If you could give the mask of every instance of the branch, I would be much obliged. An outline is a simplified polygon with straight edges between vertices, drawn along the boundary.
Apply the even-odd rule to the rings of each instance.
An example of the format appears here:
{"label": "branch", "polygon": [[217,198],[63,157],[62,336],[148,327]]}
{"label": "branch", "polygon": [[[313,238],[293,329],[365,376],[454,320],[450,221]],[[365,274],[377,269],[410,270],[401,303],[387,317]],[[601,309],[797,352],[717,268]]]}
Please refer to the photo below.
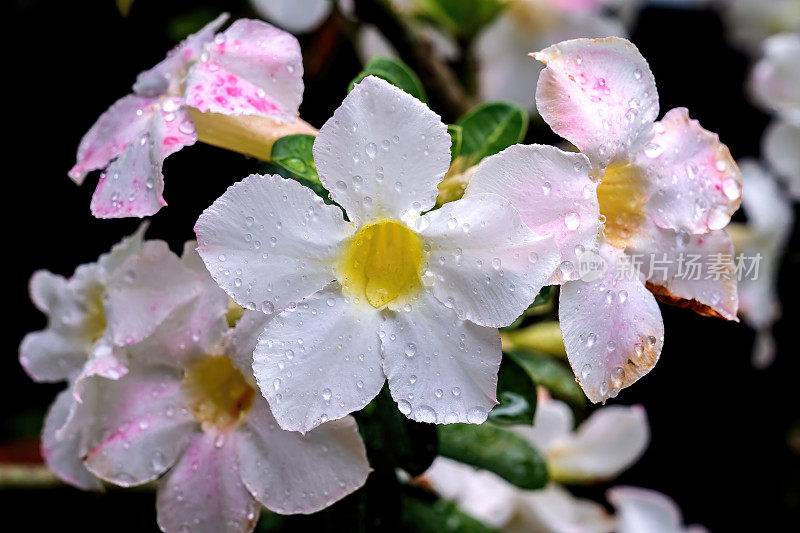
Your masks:
{"label": "branch", "polygon": [[355,0],[355,14],[360,20],[377,26],[383,34],[393,45],[403,61],[409,65],[419,76],[434,104],[442,109],[445,116],[452,119],[459,117],[474,106],[474,100],[466,91],[453,70],[434,53],[431,41],[426,37],[413,34],[382,0]]}

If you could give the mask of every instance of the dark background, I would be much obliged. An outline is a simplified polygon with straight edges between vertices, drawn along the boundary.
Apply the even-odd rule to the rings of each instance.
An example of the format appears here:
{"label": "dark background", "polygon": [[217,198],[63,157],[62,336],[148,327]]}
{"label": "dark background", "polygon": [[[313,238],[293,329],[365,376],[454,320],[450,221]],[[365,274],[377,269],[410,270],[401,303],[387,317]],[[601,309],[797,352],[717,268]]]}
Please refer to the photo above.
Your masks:
{"label": "dark background", "polygon": [[[81,263],[89,262],[137,227],[138,220],[95,220],[88,211],[96,176],[79,188],[67,178],[80,137],[112,102],[128,92],[137,72],[155,64],[175,42],[185,15],[231,11],[234,17],[251,15],[245,2],[217,2],[136,0],[128,18],[120,17],[113,1],[77,2],[18,0],[6,28],[4,123],[6,127],[4,218],[9,305],[0,368],[0,455],[34,447],[19,444],[20,438],[35,439],[44,410],[62,386],[33,384],[17,363],[18,345],[25,333],[45,327],[45,319],[29,302],[26,283],[33,271],[42,267],[67,276]],[[749,362],[754,334],[745,326],[662,306],[667,338],[660,362],[650,374],[613,402],[646,406],[652,429],[652,443],[642,460],[619,478],[617,483],[653,488],[676,499],[688,523],[702,523],[714,531],[788,529],[800,519],[800,414],[798,398],[797,305],[798,236],[795,232],[779,278],[785,318],[776,326],[778,353],[776,362],[767,370],[755,371]],[[686,106],[705,128],[717,132],[736,158],[758,156],[760,135],[769,118],[748,103],[742,91],[749,60],[726,44],[722,25],[715,13],[704,11],[674,11],[650,8],[643,12],[631,38],[648,60],[658,82],[662,113],[675,106]],[[67,488],[42,490],[0,490],[2,519],[37,531],[69,526],[88,531],[156,531],[153,493],[113,490],[101,496]],[[195,220],[228,186],[258,168],[258,162],[199,143],[168,158],[165,165],[167,207],[153,217],[148,237],[166,239],[176,251],[190,237]],[[348,40],[301,37],[306,55],[306,90],[301,115],[319,128],[345,96],[347,82],[361,70]],[[526,142],[556,142],[555,138],[543,128],[532,127]],[[579,494],[601,499],[607,485],[579,489]]]}

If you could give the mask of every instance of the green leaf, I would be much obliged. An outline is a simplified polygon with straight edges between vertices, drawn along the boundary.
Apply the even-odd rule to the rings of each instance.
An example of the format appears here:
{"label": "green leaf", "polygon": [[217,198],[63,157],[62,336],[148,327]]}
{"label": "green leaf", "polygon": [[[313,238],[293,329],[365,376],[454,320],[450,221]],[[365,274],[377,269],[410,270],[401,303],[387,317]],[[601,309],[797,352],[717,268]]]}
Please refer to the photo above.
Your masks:
{"label": "green leaf", "polygon": [[460,155],[462,146],[463,138],[463,128],[458,125],[448,125],[448,133],[451,137],[451,162],[457,158]]}
{"label": "green leaf", "polygon": [[381,78],[395,86],[403,90],[412,96],[427,104],[427,97],[421,82],[415,73],[404,63],[398,59],[387,57],[374,57],[368,61],[361,73],[351,82],[348,88],[348,93],[352,90],[355,84],[361,81],[367,76],[372,75]]}
{"label": "green leaf", "polygon": [[530,375],[537,383],[550,391],[553,396],[571,404],[574,408],[583,409],[586,404],[586,398],[582,390],[576,381],[572,371],[564,362],[551,356],[533,352],[510,350],[504,354],[512,359]]}
{"label": "green leaf", "polygon": [[521,142],[525,135],[528,125],[528,115],[523,109],[513,104],[501,102],[494,102],[481,105],[472,110],[460,119],[458,123],[463,128],[462,154],[472,155],[474,158],[473,165],[484,158],[497,153],[508,147]]}
{"label": "green leaf", "polygon": [[493,408],[489,415],[489,420],[493,423],[500,425],[523,424],[532,425],[537,403],[537,395],[536,384],[530,375],[511,358],[505,357],[502,362],[498,377],[497,396],[500,403]]}
{"label": "green leaf", "polygon": [[439,454],[443,456],[493,472],[518,487],[531,490],[542,488],[547,483],[548,477],[545,461],[535,448],[523,438],[509,431],[487,424],[478,425],[470,424],[439,425]]}
{"label": "green leaf", "polygon": [[406,531],[418,533],[442,533],[447,532],[470,533],[491,533],[495,531],[459,509],[457,505],[451,502],[438,498],[428,501],[431,495],[421,494],[407,494],[402,497],[402,514],[403,524],[402,531]]}
{"label": "green leaf", "polygon": [[388,390],[388,386],[384,386],[382,392],[362,410],[354,414],[358,422],[359,428],[368,450],[370,464],[376,469],[385,467],[393,472],[397,468],[401,468],[413,476],[421,474],[431,465],[437,454],[438,444],[436,426],[410,420],[400,413]]}
{"label": "green leaf", "polygon": [[312,149],[315,138],[313,135],[301,134],[295,134],[282,137],[273,143],[270,160],[274,163],[288,170],[294,174],[309,181],[319,183],[320,181],[316,169],[313,157]]}
{"label": "green leaf", "polygon": [[478,30],[493,20],[502,10],[504,5],[498,0],[420,0],[419,12],[422,17],[430,20],[442,26],[451,33],[459,37],[473,37]]}

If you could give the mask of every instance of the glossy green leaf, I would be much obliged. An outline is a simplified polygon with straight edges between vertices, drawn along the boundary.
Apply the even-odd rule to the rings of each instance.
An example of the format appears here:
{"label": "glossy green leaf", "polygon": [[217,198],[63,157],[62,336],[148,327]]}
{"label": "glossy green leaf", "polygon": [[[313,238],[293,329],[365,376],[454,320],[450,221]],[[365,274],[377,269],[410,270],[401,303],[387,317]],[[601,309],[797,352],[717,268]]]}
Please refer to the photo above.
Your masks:
{"label": "glossy green leaf", "polygon": [[465,38],[473,37],[478,30],[493,20],[503,9],[504,3],[498,0],[420,0],[418,9],[421,16],[441,26],[454,35]]}
{"label": "glossy green leaf", "polygon": [[315,136],[304,134],[295,134],[282,137],[273,143],[270,159],[272,162],[309,181],[319,183],[319,179],[314,162],[312,150]]}
{"label": "glossy green leaf", "polygon": [[508,147],[521,142],[525,135],[528,125],[528,115],[523,109],[513,104],[501,102],[493,102],[479,106],[468,113],[457,122],[463,128],[463,136],[461,153],[474,157],[473,165],[484,158],[497,153]]}
{"label": "glossy green leaf", "polygon": [[537,403],[537,395],[536,384],[530,375],[511,358],[504,356],[498,376],[497,398],[500,403],[493,408],[489,415],[489,420],[493,423],[500,425],[523,424],[532,424]]}
{"label": "glossy green leaf", "polygon": [[368,61],[361,73],[351,82],[348,88],[348,93],[352,90],[355,84],[359,82],[369,75],[373,75],[383,79],[401,89],[423,102],[427,104],[427,97],[421,82],[417,75],[404,63],[398,59],[387,57],[374,57]]}
{"label": "glossy green leaf", "polygon": [[489,533],[496,531],[460,510],[456,504],[439,498],[435,498],[428,494],[418,494],[410,493],[403,496],[402,501],[402,514],[403,526],[401,530],[418,533],[444,533],[448,532],[461,533]]}
{"label": "glossy green leaf", "polygon": [[516,362],[541,386],[545,387],[553,396],[566,402],[578,409],[584,408],[586,404],[586,398],[580,386],[576,381],[571,368],[561,360],[545,354],[524,351],[509,350],[505,354]]}
{"label": "glossy green leaf", "polygon": [[511,432],[489,424],[451,424],[439,426],[439,454],[443,456],[493,472],[518,487],[531,490],[542,488],[547,483],[548,477],[545,461],[536,449],[525,439]]}
{"label": "glossy green leaf", "polygon": [[459,155],[460,155],[463,141],[463,128],[458,125],[448,125],[448,133],[451,137],[451,161],[455,160]]}

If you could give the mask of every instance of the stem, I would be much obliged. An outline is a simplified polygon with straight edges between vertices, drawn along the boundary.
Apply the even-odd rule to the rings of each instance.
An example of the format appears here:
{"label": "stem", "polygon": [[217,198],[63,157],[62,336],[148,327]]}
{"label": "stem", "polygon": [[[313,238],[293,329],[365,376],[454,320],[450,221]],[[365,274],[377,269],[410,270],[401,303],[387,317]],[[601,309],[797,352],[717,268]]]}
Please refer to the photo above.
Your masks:
{"label": "stem", "polygon": [[393,45],[403,61],[409,65],[419,76],[435,104],[443,110],[443,114],[452,119],[459,117],[474,106],[474,101],[464,88],[453,70],[434,53],[431,41],[423,36],[413,34],[384,2],[377,0],[355,0],[355,9],[357,17],[362,21],[375,25]]}
{"label": "stem", "polygon": [[0,463],[0,488],[49,488],[61,486],[64,484],[50,472],[46,466],[37,464],[20,464]]}

